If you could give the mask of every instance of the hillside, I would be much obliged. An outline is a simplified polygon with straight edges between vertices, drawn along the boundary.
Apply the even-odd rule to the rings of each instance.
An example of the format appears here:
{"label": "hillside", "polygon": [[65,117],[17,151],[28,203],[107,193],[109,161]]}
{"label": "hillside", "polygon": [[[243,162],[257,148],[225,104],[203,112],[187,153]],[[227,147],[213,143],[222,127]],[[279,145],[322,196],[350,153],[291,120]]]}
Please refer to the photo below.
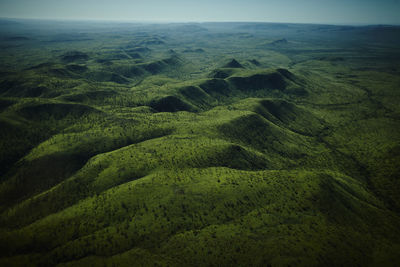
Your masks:
{"label": "hillside", "polygon": [[400,52],[399,27],[393,27],[379,40],[375,39],[376,28],[290,24],[246,23],[159,24],[133,24],[81,23],[78,36],[64,25],[22,21],[15,25],[1,24],[0,57],[0,266],[349,266],[398,266],[400,262],[400,95]]}

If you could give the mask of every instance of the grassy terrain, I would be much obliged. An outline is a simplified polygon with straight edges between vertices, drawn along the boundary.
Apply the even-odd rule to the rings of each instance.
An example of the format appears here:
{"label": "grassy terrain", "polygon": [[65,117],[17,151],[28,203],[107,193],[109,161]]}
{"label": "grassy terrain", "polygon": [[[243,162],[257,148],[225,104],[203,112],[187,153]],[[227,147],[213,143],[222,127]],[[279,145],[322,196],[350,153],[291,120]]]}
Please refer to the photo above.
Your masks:
{"label": "grassy terrain", "polygon": [[160,24],[54,22],[13,20],[0,21],[0,266],[350,266],[398,266],[400,262],[400,93],[400,28],[389,26],[350,27],[346,26],[246,23]]}

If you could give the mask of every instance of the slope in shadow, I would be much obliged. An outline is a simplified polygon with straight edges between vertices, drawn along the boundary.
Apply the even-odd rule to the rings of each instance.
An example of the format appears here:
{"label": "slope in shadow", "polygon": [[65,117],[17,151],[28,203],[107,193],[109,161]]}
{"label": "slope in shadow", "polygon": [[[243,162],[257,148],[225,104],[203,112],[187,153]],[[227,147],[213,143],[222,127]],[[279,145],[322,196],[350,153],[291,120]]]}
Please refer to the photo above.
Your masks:
{"label": "slope in shadow", "polygon": [[193,106],[185,102],[179,98],[175,96],[167,96],[150,103],[150,106],[154,109],[159,112],[168,112],[187,111],[194,111],[195,109]]}
{"label": "slope in shadow", "polygon": [[239,63],[236,59],[232,59],[232,60],[222,67],[227,68],[244,68],[242,64]]}
{"label": "slope in shadow", "polygon": [[86,53],[79,51],[69,51],[61,56],[61,59],[62,61],[67,63],[81,61],[86,61],[90,58],[89,57]]}
{"label": "slope in shadow", "polygon": [[255,107],[254,111],[261,115],[268,120],[269,120],[280,126],[285,127],[291,130],[305,135],[314,136],[320,133],[324,127],[323,122],[311,113],[303,109],[292,103],[288,102],[284,100],[274,99],[266,99],[259,101],[259,105]]}
{"label": "slope in shadow", "polygon": [[174,55],[170,57],[169,58],[149,63],[142,64],[137,66],[142,66],[146,71],[154,75],[160,73],[164,71],[168,71],[170,68],[174,69],[181,65],[182,61],[182,59],[178,56]]}
{"label": "slope in shadow", "polygon": [[256,74],[246,77],[229,77],[228,82],[235,88],[241,91],[251,91],[267,89],[277,89],[281,91],[285,90],[287,83],[284,77],[280,73],[274,72],[273,73],[263,74]]}
{"label": "slope in shadow", "polygon": [[22,107],[18,112],[20,115],[27,119],[41,121],[49,119],[61,120],[67,117],[75,118],[75,119],[88,114],[93,113],[100,113],[100,111],[91,107],[85,105],[77,104],[53,103],[48,103],[44,104],[41,104]]}

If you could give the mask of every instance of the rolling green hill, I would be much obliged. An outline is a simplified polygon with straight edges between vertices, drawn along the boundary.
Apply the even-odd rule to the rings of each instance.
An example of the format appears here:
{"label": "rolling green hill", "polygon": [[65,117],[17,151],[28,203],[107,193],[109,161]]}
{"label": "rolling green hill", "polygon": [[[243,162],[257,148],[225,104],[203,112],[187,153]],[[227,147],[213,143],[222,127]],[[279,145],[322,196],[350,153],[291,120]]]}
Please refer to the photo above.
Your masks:
{"label": "rolling green hill", "polygon": [[0,23],[1,40],[0,63],[0,266],[398,266],[400,262],[400,95],[400,27],[389,27],[381,40],[374,40],[378,26],[359,27],[283,24],[253,23],[131,24],[83,23],[78,27],[84,38],[78,38],[71,27],[32,21],[14,25]]}

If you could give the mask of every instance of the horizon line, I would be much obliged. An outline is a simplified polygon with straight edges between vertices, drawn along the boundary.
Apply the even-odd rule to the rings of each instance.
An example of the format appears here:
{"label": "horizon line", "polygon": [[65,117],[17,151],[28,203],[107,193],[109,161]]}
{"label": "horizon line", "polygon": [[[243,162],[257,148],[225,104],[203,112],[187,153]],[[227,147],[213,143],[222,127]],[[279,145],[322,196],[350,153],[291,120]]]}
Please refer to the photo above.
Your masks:
{"label": "horizon line", "polygon": [[346,22],[341,23],[337,22],[327,23],[329,22],[292,22],[278,21],[244,20],[220,20],[222,21],[214,20],[192,20],[150,20],[142,19],[144,20],[126,19],[109,19],[87,18],[48,18],[26,17],[4,17],[0,16],[0,20],[27,20],[46,21],[69,22],[95,22],[122,23],[157,24],[168,24],[181,23],[185,24],[196,23],[200,24],[205,23],[255,23],[278,24],[293,24],[316,25],[345,26],[400,26],[400,24],[390,23],[375,23],[353,22],[352,23]]}

